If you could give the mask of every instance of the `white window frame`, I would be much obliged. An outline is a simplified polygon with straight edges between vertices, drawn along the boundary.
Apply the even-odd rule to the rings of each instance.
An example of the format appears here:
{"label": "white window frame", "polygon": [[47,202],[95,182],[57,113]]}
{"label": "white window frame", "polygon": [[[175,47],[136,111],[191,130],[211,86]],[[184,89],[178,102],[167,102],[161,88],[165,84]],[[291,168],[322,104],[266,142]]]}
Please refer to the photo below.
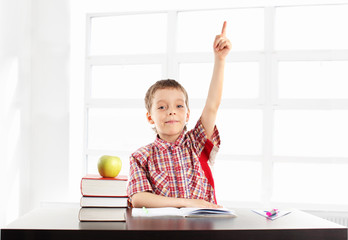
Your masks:
{"label": "white window frame", "polygon": [[[145,64],[156,63],[162,65],[163,79],[169,78],[178,79],[179,63],[189,63],[208,62],[213,64],[213,53],[204,52],[198,53],[176,53],[176,29],[178,13],[183,11],[174,10],[170,11],[132,12],[121,13],[87,14],[86,35],[85,84],[84,116],[85,121],[83,154],[85,157],[84,172],[87,172],[87,157],[90,153],[94,155],[111,154],[120,154],[120,151],[88,149],[87,122],[89,108],[144,108],[143,98],[135,99],[91,99],[91,67],[97,65],[124,64]],[[272,154],[273,148],[274,110],[285,109],[343,109],[348,110],[348,99],[279,99],[277,91],[277,71],[278,63],[282,61],[348,61],[348,50],[316,50],[286,51],[276,51],[274,41],[275,32],[274,25],[276,6],[263,7],[265,15],[264,51],[246,51],[234,52],[227,57],[226,62],[258,62],[260,67],[260,84],[259,97],[255,99],[229,99],[225,97],[222,101],[221,108],[230,109],[238,108],[249,109],[261,109],[263,113],[263,131],[262,154],[258,156],[254,155],[218,155],[221,160],[238,161],[242,160],[262,163],[262,179],[261,206],[290,206],[310,210],[316,209],[348,211],[348,204],[340,205],[297,203],[289,203],[271,202],[273,179],[273,164],[281,162],[306,163],[341,163],[348,164],[348,158],[332,158],[294,157],[276,156]],[[143,14],[153,14],[156,13],[168,13],[168,19],[167,52],[163,54],[146,54],[133,56],[129,55],[93,56],[89,54],[91,34],[91,18],[98,17]],[[228,202],[227,205],[236,206],[247,206],[252,207],[261,203],[246,203]],[[201,106],[205,99],[190,99],[191,108]]]}

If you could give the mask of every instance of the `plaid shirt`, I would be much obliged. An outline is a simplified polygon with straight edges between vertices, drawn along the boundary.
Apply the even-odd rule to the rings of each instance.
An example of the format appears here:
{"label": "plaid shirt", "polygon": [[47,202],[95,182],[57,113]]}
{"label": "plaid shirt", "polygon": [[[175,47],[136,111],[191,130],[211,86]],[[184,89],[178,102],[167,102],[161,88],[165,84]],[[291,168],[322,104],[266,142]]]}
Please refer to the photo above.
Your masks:
{"label": "plaid shirt", "polygon": [[[130,173],[127,191],[129,197],[138,192],[148,191],[160,195],[168,197],[199,199],[203,199],[207,201],[215,203],[214,190],[213,186],[209,183],[200,163],[199,158],[203,150],[208,139],[202,124],[199,119],[196,125],[191,131],[181,134],[178,138],[175,143],[169,143],[157,137],[155,142],[139,149],[130,156]],[[213,149],[215,153],[218,149],[220,142],[219,132],[215,126],[211,139],[214,145]],[[213,164],[212,156],[216,154],[210,153],[209,163]]]}

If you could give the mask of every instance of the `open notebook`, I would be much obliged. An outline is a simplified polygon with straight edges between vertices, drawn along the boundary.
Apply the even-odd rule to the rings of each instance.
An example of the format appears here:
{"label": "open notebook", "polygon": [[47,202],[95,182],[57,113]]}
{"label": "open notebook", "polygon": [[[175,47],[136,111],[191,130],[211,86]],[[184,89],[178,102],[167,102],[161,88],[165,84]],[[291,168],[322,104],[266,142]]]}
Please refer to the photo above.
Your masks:
{"label": "open notebook", "polygon": [[233,210],[231,210],[224,208],[183,208],[166,207],[164,208],[133,208],[132,211],[132,216],[135,217],[235,217],[237,216]]}

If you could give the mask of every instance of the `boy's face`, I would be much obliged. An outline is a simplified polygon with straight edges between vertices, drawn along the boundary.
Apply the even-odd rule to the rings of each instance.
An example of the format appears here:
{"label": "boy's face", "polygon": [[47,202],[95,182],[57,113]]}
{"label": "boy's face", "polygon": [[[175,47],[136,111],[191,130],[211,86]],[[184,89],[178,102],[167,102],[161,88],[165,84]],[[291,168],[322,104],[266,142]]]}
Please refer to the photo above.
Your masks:
{"label": "boy's face", "polygon": [[152,103],[151,111],[147,113],[147,118],[150,124],[154,124],[157,131],[161,139],[165,140],[169,142],[174,142],[178,138],[185,126],[189,119],[189,111],[186,105],[185,100],[185,95],[181,90],[173,88],[166,89],[160,89],[156,91],[153,98]]}

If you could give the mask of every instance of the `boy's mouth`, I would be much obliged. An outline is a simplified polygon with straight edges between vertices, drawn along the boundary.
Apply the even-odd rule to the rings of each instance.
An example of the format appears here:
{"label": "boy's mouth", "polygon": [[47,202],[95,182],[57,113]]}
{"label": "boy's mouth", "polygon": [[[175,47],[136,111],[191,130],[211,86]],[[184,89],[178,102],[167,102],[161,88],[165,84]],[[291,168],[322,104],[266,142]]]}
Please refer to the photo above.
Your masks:
{"label": "boy's mouth", "polygon": [[174,120],[171,120],[164,122],[168,124],[173,124],[179,122],[179,121]]}

